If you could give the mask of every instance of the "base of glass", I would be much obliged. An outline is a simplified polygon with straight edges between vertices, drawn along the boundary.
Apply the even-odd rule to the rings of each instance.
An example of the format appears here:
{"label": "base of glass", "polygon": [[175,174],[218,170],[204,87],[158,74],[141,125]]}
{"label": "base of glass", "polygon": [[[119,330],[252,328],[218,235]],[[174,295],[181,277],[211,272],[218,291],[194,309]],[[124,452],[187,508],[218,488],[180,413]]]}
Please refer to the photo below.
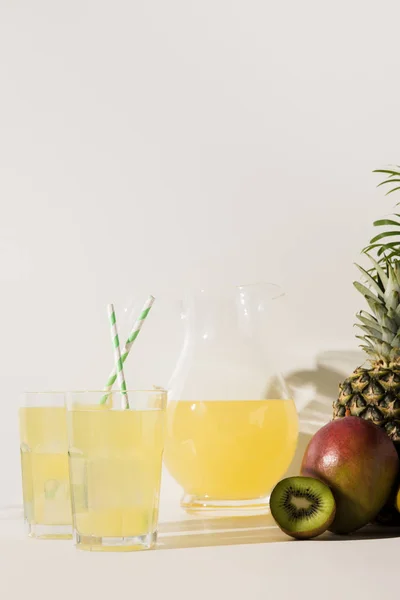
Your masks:
{"label": "base of glass", "polygon": [[189,512],[198,512],[216,515],[227,514],[230,516],[236,515],[241,516],[249,514],[257,514],[269,512],[269,496],[260,498],[240,500],[222,499],[217,499],[207,496],[200,496],[188,494],[184,494],[181,503],[182,508]]}
{"label": "base of glass", "polygon": [[60,540],[72,540],[72,525],[46,525],[34,523],[30,523],[27,521],[25,521],[25,525],[27,532],[28,536],[37,539]]}
{"label": "base of glass", "polygon": [[77,549],[81,550],[99,552],[126,552],[142,550],[148,550],[154,547],[157,539],[157,532],[150,533],[136,536],[114,537],[104,537],[81,535],[78,531],[74,530],[73,538]]}

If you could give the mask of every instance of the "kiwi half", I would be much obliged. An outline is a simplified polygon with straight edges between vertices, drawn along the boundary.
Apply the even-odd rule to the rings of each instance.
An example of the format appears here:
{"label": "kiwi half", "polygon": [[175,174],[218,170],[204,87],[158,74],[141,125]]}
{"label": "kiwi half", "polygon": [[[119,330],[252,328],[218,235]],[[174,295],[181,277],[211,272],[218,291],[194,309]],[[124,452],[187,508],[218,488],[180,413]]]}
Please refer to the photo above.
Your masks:
{"label": "kiwi half", "polygon": [[309,477],[298,476],[284,479],[277,484],[270,497],[270,508],[273,518],[281,529],[287,534],[298,539],[309,539],[319,535],[328,529],[334,519],[336,508],[334,497],[329,487],[320,481]]}

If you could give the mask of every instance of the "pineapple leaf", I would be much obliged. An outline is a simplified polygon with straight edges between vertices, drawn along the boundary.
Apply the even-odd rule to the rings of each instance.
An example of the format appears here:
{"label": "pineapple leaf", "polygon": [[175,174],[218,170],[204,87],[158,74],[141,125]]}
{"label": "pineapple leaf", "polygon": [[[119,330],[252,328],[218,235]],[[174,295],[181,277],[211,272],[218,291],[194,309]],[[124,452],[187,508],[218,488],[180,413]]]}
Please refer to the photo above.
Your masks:
{"label": "pineapple leaf", "polygon": [[372,315],[364,310],[362,310],[355,316],[360,317],[364,318],[362,319],[369,320],[372,324],[376,325],[378,322],[376,318]]}
{"label": "pineapple leaf", "polygon": [[383,326],[391,331],[392,333],[397,334],[399,330],[399,328],[395,320],[392,319],[387,316],[383,318],[382,323]]}
{"label": "pineapple leaf", "polygon": [[375,300],[371,300],[371,298],[366,297],[367,302],[371,309],[378,319],[378,320],[383,319],[387,312],[382,304],[380,303]]}
{"label": "pineapple leaf", "polygon": [[393,173],[393,175],[392,175],[387,179],[378,184],[377,187],[381,187],[382,185],[394,183],[400,183],[400,179],[396,178],[399,174],[397,173]]}
{"label": "pineapple leaf", "polygon": [[399,242],[392,242],[390,243],[385,243],[381,245],[380,246],[379,244],[380,248],[378,251],[378,256],[382,256],[383,253],[389,250],[392,250],[396,255],[400,253]]}
{"label": "pineapple leaf", "polygon": [[399,285],[400,287],[400,261],[393,261],[392,266],[394,274]]}
{"label": "pineapple leaf", "polygon": [[382,356],[386,357],[384,358],[389,358],[390,354],[392,349],[390,345],[385,342],[382,342],[381,346],[382,352]]}
{"label": "pineapple leaf", "polygon": [[373,349],[363,345],[358,346],[363,349],[365,353],[366,353],[369,355],[374,357],[375,359],[377,356],[377,351]]}
{"label": "pineapple leaf", "polygon": [[357,264],[355,266],[359,269],[361,273],[367,281],[371,287],[372,288],[382,297],[384,296],[384,291],[385,289],[383,285],[380,286],[378,282],[362,267]]}
{"label": "pineapple leaf", "polygon": [[387,232],[383,232],[372,238],[370,243],[373,244],[378,241],[385,238],[385,237],[400,236],[400,232],[398,231],[385,231]]}
{"label": "pineapple leaf", "polygon": [[388,263],[387,268],[388,266],[388,275],[389,279],[388,284],[385,291],[385,299],[387,299],[393,291],[398,292],[400,291],[399,283],[394,269],[392,265],[392,263]]}
{"label": "pineapple leaf", "polygon": [[[400,189],[400,186],[396,187],[390,190],[385,194],[388,195]],[[399,205],[399,203],[395,204],[398,205]]]}
{"label": "pineapple leaf", "polygon": [[371,346],[375,347],[374,344],[376,343],[376,339],[373,337],[369,335],[364,335],[366,336],[357,336],[361,339],[365,339],[364,340],[371,344]]}
{"label": "pineapple leaf", "polygon": [[[373,171],[373,173],[388,174],[389,174],[390,177],[397,176],[395,177],[399,176],[400,178],[400,171],[396,171],[388,169],[377,169]],[[400,169],[400,165],[396,168]]]}
{"label": "pineapple leaf", "polygon": [[395,251],[391,251],[389,254],[385,254],[384,257],[385,261],[388,262],[393,258],[396,257],[400,257],[400,252],[393,250]]}
{"label": "pineapple leaf", "polygon": [[[371,319],[368,314],[369,313],[364,313],[369,316],[364,316],[361,312],[356,315],[356,316],[362,324],[366,325],[365,326],[379,330],[380,325],[379,324],[376,319],[375,320],[372,316]],[[397,329],[396,327],[396,331],[397,333]]]}
{"label": "pineapple leaf", "polygon": [[370,354],[372,351],[374,355],[384,359],[388,361],[392,347],[388,344],[384,342],[381,342],[377,340],[375,344],[374,345],[374,351],[370,350]]}
{"label": "pineapple leaf", "polygon": [[393,242],[382,245],[383,244],[371,244],[365,248],[364,247],[363,253],[367,254],[369,251],[369,250],[377,248],[382,248],[383,245],[384,249],[387,249],[385,248],[392,249],[398,247],[399,247],[399,243],[397,242]]}
{"label": "pineapple leaf", "polygon": [[376,329],[372,327],[360,324],[361,323],[357,323],[356,322],[355,327],[357,327],[366,333],[371,337],[377,339],[381,341],[389,341],[384,339],[384,336],[382,332],[378,329]]}
{"label": "pineapple leaf", "polygon": [[390,320],[396,323],[397,327],[400,328],[400,313],[398,314],[395,309],[394,311],[392,308],[389,308],[387,312],[387,315]]}
{"label": "pineapple leaf", "polygon": [[376,270],[377,273],[381,281],[383,288],[385,288],[388,282],[388,278],[386,273],[385,273],[383,268],[378,264],[372,256],[367,253],[366,254],[368,258],[371,262]]}
{"label": "pineapple leaf", "polygon": [[391,343],[392,347],[396,347],[400,346],[400,331],[393,339]]}
{"label": "pineapple leaf", "polygon": [[375,348],[374,347],[372,343],[368,338],[364,336],[356,335],[355,337],[360,340],[364,343],[366,342],[367,344],[367,346],[362,346],[364,347],[368,347],[371,349]]}
{"label": "pineapple leaf", "polygon": [[374,295],[367,287],[362,284],[358,282],[353,282],[354,287],[363,295],[367,298],[369,298],[375,302],[375,303],[379,303],[378,297]]}
{"label": "pineapple leaf", "polygon": [[391,344],[392,346],[392,343],[395,337],[396,337],[394,333],[385,327],[383,326],[381,327],[382,331],[382,335],[383,341]]}
{"label": "pineapple leaf", "polygon": [[394,291],[392,291],[388,296],[386,299],[386,305],[388,308],[392,308],[394,309],[398,306],[399,300],[399,296],[398,292]]}
{"label": "pineapple leaf", "polygon": [[392,225],[400,227],[400,222],[390,219],[379,219],[381,220],[374,221],[373,224],[375,226],[381,226]]}
{"label": "pineapple leaf", "polygon": [[[388,331],[395,335],[399,332],[399,325],[396,319],[396,314],[392,309],[388,309],[388,314],[385,314],[385,310],[382,308],[382,316],[380,322],[374,317],[365,311],[360,311],[356,316],[362,323],[368,327],[380,330],[383,328]],[[391,313],[389,316],[389,312]]]}
{"label": "pineapple leaf", "polygon": [[[373,346],[369,346],[364,344],[360,344],[359,347],[365,352],[368,354],[376,354],[376,351],[374,347]],[[355,336],[357,337],[361,340],[363,341],[363,338],[359,336]]]}

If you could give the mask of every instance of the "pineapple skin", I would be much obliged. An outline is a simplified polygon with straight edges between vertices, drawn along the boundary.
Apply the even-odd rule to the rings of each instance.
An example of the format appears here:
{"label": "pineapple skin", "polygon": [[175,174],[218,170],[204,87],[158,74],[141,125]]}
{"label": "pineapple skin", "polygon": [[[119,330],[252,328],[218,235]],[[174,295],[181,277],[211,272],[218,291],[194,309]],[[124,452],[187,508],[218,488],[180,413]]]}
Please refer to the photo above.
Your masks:
{"label": "pineapple skin", "polygon": [[356,416],[371,421],[385,430],[394,443],[400,455],[400,365],[392,364],[387,366],[377,363],[370,368],[358,367],[340,386],[340,393],[338,398],[333,404],[333,420],[347,416]]}

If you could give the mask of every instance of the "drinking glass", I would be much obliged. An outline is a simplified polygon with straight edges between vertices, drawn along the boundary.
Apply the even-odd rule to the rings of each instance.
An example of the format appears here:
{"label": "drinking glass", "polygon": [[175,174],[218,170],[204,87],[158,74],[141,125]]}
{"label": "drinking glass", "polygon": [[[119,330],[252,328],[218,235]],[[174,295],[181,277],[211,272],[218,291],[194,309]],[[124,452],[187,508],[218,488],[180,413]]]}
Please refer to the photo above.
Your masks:
{"label": "drinking glass", "polygon": [[165,414],[167,394],[164,390],[156,389],[148,391],[128,390],[123,396],[118,392],[109,392],[106,403],[100,403],[105,393],[100,391],[67,392],[67,418],[69,445],[69,456],[74,540],[78,549],[97,551],[125,551],[152,548],[157,536],[159,497],[165,425]]}
{"label": "drinking glass", "polygon": [[189,511],[227,511],[259,510],[267,508],[269,495],[273,487],[286,472],[294,456],[298,434],[298,420],[295,406],[278,367],[287,343],[282,331],[285,315],[284,293],[278,286],[266,283],[246,286],[200,289],[187,294],[184,300],[182,315],[186,328],[184,344],[176,369],[169,384],[169,402],[167,410],[167,431],[165,453],[165,463],[169,472],[183,488],[182,506]]}
{"label": "drinking glass", "polygon": [[32,392],[23,394],[23,401],[19,411],[21,465],[24,509],[24,515],[29,537],[48,539],[67,539],[72,537],[72,523],[70,498],[65,398],[63,393],[55,392]]}

